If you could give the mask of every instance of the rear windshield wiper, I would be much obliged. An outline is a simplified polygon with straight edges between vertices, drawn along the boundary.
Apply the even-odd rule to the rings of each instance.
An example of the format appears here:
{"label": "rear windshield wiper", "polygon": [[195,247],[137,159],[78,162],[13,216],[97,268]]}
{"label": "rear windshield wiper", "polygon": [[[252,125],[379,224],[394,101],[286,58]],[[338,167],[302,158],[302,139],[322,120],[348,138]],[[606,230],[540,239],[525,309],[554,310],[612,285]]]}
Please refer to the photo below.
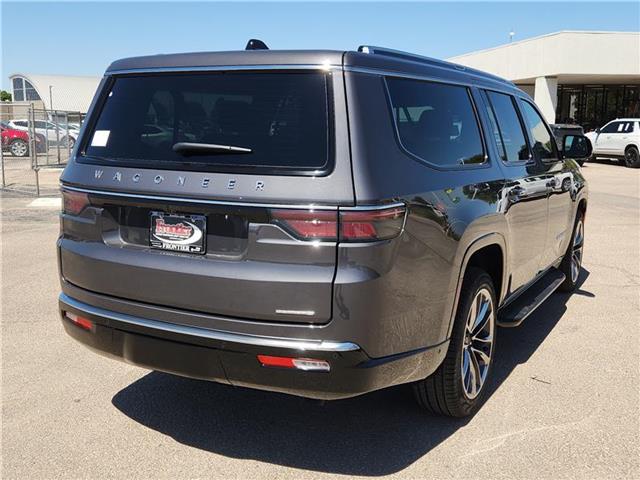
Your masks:
{"label": "rear windshield wiper", "polygon": [[229,145],[199,143],[187,142],[178,142],[173,145],[172,150],[183,155],[196,155],[219,154],[246,154],[253,153],[253,149]]}

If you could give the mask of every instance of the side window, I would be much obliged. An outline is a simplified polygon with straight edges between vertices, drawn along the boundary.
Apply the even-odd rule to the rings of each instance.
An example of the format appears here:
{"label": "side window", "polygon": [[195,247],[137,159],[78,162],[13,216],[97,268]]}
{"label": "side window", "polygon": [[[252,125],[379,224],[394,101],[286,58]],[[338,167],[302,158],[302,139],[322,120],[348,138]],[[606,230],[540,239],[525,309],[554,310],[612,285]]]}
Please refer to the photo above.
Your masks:
{"label": "side window", "polygon": [[517,113],[513,98],[509,95],[487,91],[487,96],[489,100],[489,106],[488,111],[497,145],[503,161],[510,162],[525,160],[530,158],[529,150],[519,117]]}
{"label": "side window", "polygon": [[544,121],[533,106],[528,101],[522,101],[522,108],[525,120],[530,132],[533,142],[532,150],[535,156],[541,160],[558,158],[555,149],[555,143]]}
{"label": "side window", "polygon": [[622,131],[622,133],[633,133],[634,129],[634,122],[627,122],[624,127]]}
{"label": "side window", "polygon": [[414,155],[434,165],[445,167],[466,164],[484,164],[485,158],[479,127],[469,91],[466,87],[390,77],[386,79],[400,140],[404,148]]}
{"label": "side window", "polygon": [[611,122],[601,129],[600,133],[613,133],[617,132],[619,124],[621,126],[621,122]]}

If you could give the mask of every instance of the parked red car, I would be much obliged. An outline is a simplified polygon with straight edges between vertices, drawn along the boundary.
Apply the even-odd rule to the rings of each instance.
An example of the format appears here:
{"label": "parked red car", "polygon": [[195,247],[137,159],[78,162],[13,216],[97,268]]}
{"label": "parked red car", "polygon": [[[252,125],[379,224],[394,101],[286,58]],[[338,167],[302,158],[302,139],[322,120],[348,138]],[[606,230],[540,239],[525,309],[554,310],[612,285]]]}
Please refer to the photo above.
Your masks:
{"label": "parked red car", "polygon": [[[29,155],[29,137],[27,132],[12,128],[4,122],[0,122],[2,151],[9,151],[13,156],[22,157]],[[44,137],[36,133],[36,151],[40,152],[44,151],[45,147]]]}

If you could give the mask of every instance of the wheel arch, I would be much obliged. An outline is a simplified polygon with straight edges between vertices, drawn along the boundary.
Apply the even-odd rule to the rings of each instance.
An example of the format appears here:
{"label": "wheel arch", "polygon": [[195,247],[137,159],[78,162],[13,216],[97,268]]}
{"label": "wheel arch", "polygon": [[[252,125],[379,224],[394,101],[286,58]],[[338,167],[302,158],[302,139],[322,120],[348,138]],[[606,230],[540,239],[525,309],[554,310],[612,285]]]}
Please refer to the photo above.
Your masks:
{"label": "wheel arch", "polygon": [[449,324],[446,338],[450,337],[457,311],[461,288],[467,271],[470,266],[479,267],[486,271],[492,277],[496,291],[498,306],[504,297],[508,283],[507,260],[507,250],[505,237],[500,233],[496,232],[492,232],[479,237],[469,244],[464,253],[458,276],[454,299],[449,320]]}

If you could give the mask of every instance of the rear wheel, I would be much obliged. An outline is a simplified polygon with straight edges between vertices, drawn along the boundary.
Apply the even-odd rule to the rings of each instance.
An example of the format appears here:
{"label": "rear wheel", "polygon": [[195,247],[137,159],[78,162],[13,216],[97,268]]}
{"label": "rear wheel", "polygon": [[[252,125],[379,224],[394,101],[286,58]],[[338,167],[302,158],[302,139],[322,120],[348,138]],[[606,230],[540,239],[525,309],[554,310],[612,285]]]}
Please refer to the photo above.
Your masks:
{"label": "rear wheel", "polygon": [[560,265],[560,269],[565,275],[565,281],[559,286],[560,290],[567,292],[571,292],[576,289],[581,268],[583,255],[584,243],[584,213],[579,211],[577,215],[570,244]]}
{"label": "rear wheel", "polygon": [[637,147],[633,146],[628,146],[625,152],[624,162],[627,167],[634,168],[640,168],[640,155]]}
{"label": "rear wheel", "polygon": [[28,155],[28,143],[21,139],[14,139],[10,145],[10,150],[12,155],[18,157],[23,157]]}
{"label": "rear wheel", "polygon": [[461,292],[454,325],[447,354],[443,362],[433,375],[413,385],[416,399],[422,407],[434,413],[457,417],[467,416],[475,413],[481,404],[486,391],[486,386],[492,366],[495,349],[496,319],[496,295],[491,277],[483,270],[473,267],[467,271]]}

